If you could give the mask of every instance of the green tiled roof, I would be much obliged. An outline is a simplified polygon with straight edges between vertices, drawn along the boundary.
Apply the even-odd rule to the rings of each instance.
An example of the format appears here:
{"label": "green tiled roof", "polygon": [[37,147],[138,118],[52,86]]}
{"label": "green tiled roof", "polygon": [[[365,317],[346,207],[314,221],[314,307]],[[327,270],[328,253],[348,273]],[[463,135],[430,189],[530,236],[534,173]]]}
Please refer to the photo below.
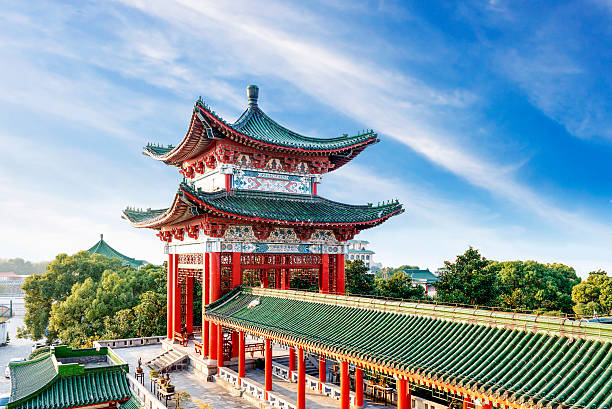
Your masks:
{"label": "green tiled roof", "polygon": [[10,365],[11,377],[11,392],[8,405],[8,409],[63,409],[103,403],[111,401],[116,402],[127,401],[131,396],[125,371],[127,367],[125,364],[115,363],[109,354],[112,363],[105,366],[97,366],[89,368],[77,363],[67,363],[63,364],[56,359],[55,354],[60,358],[70,358],[77,359],[84,356],[105,355],[109,352],[105,349],[99,351],[90,349],[74,350],[64,347],[56,347],[48,354],[33,360]]}
{"label": "green tiled roof", "polygon": [[371,250],[362,250],[348,249],[348,253],[351,254],[375,254],[375,252]]}
{"label": "green tiled roof", "polygon": [[333,138],[314,138],[301,135],[282,126],[273,120],[267,115],[256,105],[250,105],[234,124],[230,125],[233,129],[249,137],[262,142],[277,145],[295,148],[301,148],[311,150],[333,150],[353,146],[367,141],[376,139],[376,134],[371,130],[352,136],[345,135]]}
{"label": "green tiled roof", "polygon": [[[238,288],[206,307],[206,317],[239,328],[277,337],[288,342],[294,342],[332,354],[338,353],[360,360],[381,365],[404,373],[488,396],[532,407],[609,409],[612,402],[612,329],[601,325],[596,327],[552,317],[543,317],[432,305],[430,309],[417,303],[377,301],[352,297],[246,288]],[[570,338],[567,334],[579,329],[600,335]],[[261,301],[255,307],[247,308],[254,299]],[[518,329],[507,329],[499,326],[503,324]],[[419,311],[430,311],[421,316]]]}
{"label": "green tiled roof", "polygon": [[139,409],[143,408],[141,403],[136,397],[132,396],[132,398],[120,406],[121,409]]}
{"label": "green tiled roof", "polygon": [[110,258],[117,258],[121,260],[124,265],[128,265],[137,268],[145,264],[148,264],[148,262],[144,260],[138,260],[124,255],[120,253],[106,243],[103,238],[103,236],[101,233],[100,240],[93,246],[87,250],[90,254],[98,254],[103,255]]}
{"label": "green tiled roof", "polygon": [[437,276],[432,273],[427,269],[425,270],[403,270],[406,274],[410,275],[413,280],[416,281],[421,282],[426,281],[424,282],[431,283],[436,282],[440,279]]}
{"label": "green tiled roof", "polygon": [[[233,192],[221,191],[211,193],[195,189],[182,182],[178,193],[199,207],[201,213],[215,213],[228,214],[272,221],[318,224],[340,224],[344,223],[369,224],[377,220],[395,215],[403,212],[402,205],[396,201],[380,205],[349,205],[325,199],[319,196],[307,196],[268,192],[238,191]],[[153,221],[161,217],[169,209],[149,210],[143,210],[126,209],[123,214],[131,223],[142,223],[149,220]]]}
{"label": "green tiled roof", "polygon": [[145,147],[145,151],[153,154],[154,155],[162,155],[166,154],[174,149],[175,148],[171,145],[163,146],[148,143]]}
{"label": "green tiled roof", "polygon": [[20,400],[36,392],[50,383],[58,376],[57,372],[50,354],[46,354],[36,359],[21,363],[14,364],[10,366],[11,376],[11,393],[10,400],[11,402]]}
{"label": "green tiled roof", "polygon": [[402,212],[402,205],[395,201],[390,203],[377,206],[369,205],[351,205],[333,201],[317,196],[301,196],[270,192],[238,191],[229,193],[225,191],[210,193],[193,189],[186,184],[181,184],[181,190],[192,195],[200,201],[213,208],[220,211],[248,217],[255,217],[270,220],[293,222],[322,223],[366,223],[395,214]]}

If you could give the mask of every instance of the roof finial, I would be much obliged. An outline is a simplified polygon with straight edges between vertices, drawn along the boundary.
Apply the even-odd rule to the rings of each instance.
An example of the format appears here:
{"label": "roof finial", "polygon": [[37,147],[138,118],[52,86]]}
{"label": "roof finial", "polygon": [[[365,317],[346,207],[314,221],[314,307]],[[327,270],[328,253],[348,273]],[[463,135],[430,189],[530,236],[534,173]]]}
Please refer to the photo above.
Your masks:
{"label": "roof finial", "polygon": [[103,238],[103,234],[100,234],[100,239],[102,242]]}
{"label": "roof finial", "polygon": [[258,94],[258,90],[259,90],[258,86],[254,85],[250,85],[248,86],[247,87],[247,94],[248,102],[249,106],[257,106]]}

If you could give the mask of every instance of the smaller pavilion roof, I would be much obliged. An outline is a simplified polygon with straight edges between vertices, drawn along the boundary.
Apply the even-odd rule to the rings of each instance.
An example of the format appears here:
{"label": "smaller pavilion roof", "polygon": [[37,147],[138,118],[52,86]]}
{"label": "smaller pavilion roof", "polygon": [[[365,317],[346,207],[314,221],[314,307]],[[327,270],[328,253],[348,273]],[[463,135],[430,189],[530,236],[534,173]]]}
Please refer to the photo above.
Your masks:
{"label": "smaller pavilion roof", "polygon": [[87,251],[91,254],[98,254],[103,255],[110,258],[117,258],[121,260],[124,265],[128,265],[137,268],[149,263],[144,260],[138,260],[124,255],[113,248],[103,239],[103,234],[100,234],[100,240],[89,249]]}
{"label": "smaller pavilion roof", "polygon": [[[140,211],[132,209],[124,209],[124,216],[136,227],[159,228],[170,220],[174,222],[184,220],[184,214],[192,217],[199,214],[211,214],[218,216],[281,224],[334,225],[346,225],[353,224],[367,226],[377,224],[403,211],[402,205],[398,202],[394,201],[380,205],[351,205],[333,201],[317,196],[302,196],[270,192],[237,191],[233,192],[221,191],[212,193],[194,189],[187,184],[182,183],[172,207],[165,209]],[[191,207],[184,202],[192,203]]]}
{"label": "smaller pavilion roof", "polygon": [[403,270],[406,274],[410,275],[413,281],[419,283],[433,283],[438,281],[439,277],[434,274],[428,269],[424,270],[418,269],[410,269],[408,270]]}
{"label": "smaller pavilion roof", "polygon": [[[50,352],[33,360],[10,364],[11,380],[11,390],[7,409],[59,409],[93,405],[109,402],[123,402],[130,399],[131,395],[126,375],[127,365],[116,356],[110,355],[107,348],[73,350],[64,346],[52,347]],[[88,368],[86,364],[80,363],[85,357],[96,357],[107,364],[101,363]]]}

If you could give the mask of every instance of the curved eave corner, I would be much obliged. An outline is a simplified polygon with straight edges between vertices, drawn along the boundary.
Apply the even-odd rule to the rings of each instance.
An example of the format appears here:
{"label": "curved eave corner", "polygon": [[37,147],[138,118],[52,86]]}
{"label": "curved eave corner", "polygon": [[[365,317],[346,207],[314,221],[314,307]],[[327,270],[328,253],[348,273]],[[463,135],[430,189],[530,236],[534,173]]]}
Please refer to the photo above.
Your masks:
{"label": "curved eave corner", "polygon": [[[354,136],[349,137],[329,138],[313,138],[300,135],[277,123],[261,111],[266,117],[278,127],[298,136],[305,141],[314,141],[321,143],[322,147],[318,149],[313,149],[301,147],[297,144],[281,143],[275,143],[271,141],[267,141],[253,135],[243,132],[236,124],[247,121],[253,109],[260,109],[249,107],[234,124],[230,124],[222,118],[206,104],[202,100],[198,100],[195,107],[200,109],[200,113],[204,115],[211,120],[211,125],[217,127],[221,132],[237,142],[244,142],[245,140],[259,146],[264,149],[268,149],[290,151],[296,151],[313,154],[320,154],[324,153],[333,154],[339,154],[345,152],[350,152],[361,147],[361,151],[366,147],[379,141],[377,134],[373,131],[369,130]],[[352,139],[355,142],[339,147],[324,148],[324,146],[343,140],[347,141]]]}

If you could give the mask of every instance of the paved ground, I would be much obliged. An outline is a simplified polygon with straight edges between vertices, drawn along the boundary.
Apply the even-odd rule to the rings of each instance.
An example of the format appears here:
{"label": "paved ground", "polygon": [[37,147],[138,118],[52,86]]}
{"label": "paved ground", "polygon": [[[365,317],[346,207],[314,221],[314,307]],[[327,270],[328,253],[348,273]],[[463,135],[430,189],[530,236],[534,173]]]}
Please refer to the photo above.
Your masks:
{"label": "paved ground", "polygon": [[23,325],[23,316],[11,318],[8,322],[8,329],[10,340],[9,345],[0,348],[0,394],[8,393],[10,390],[10,380],[4,377],[4,372],[8,361],[12,358],[27,358],[31,352],[31,349],[34,342],[28,339],[21,339],[17,338],[16,333],[17,328]]}
{"label": "paved ground", "polygon": [[[209,405],[214,409],[225,409],[240,408],[251,409],[255,407],[251,405],[243,399],[230,394],[217,382],[206,382],[199,379],[195,374],[188,370],[182,371],[171,372],[170,377],[177,390],[187,392],[195,399],[200,400]],[[149,370],[143,363],[162,352],[160,345],[115,349],[113,350],[130,365],[130,372],[134,375],[134,370],[137,365],[138,357],[142,358],[145,375],[145,385],[150,389]],[[196,409],[197,407],[194,402],[183,404],[180,405],[187,409]],[[174,408],[174,403],[169,403],[169,408]]]}

